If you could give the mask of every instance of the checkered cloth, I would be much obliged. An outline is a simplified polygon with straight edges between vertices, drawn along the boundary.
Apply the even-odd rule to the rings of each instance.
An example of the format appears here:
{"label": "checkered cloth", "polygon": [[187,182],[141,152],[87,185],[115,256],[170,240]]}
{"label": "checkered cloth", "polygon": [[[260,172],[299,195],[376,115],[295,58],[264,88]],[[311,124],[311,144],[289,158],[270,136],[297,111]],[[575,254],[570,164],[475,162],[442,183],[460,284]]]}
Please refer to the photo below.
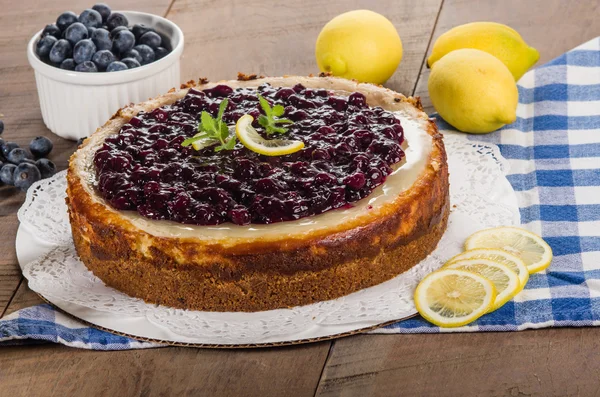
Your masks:
{"label": "checkered cloth", "polygon": [[[508,178],[517,194],[523,226],[541,235],[552,246],[555,257],[548,271],[532,275],[524,291],[497,311],[484,316],[471,325],[457,329],[441,330],[418,317],[394,324],[374,332],[395,333],[427,333],[471,331],[508,331],[556,326],[581,326],[600,325],[600,38],[597,38],[528,73],[519,82],[519,103],[516,122],[495,133],[468,138],[497,144],[511,166]],[[133,340],[88,327],[46,305],[40,305],[18,311],[0,320],[0,345],[25,339],[57,342],[76,347],[101,350],[117,350],[152,347],[157,345]],[[438,119],[441,131],[453,129]]]}

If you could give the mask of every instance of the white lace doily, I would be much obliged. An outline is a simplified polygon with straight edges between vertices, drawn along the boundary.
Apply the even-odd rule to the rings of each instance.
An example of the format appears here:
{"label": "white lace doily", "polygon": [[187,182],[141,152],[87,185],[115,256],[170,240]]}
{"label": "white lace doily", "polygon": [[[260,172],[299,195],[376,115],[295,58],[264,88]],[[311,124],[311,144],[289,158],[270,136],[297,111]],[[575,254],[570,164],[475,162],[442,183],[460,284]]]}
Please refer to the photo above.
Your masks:
{"label": "white lace doily", "polygon": [[[427,258],[409,271],[379,285],[333,300],[295,308],[252,313],[223,313],[190,311],[148,304],[106,286],[85,267],[78,257],[73,246],[65,199],[66,180],[64,172],[37,183],[28,191],[25,203],[17,214],[24,230],[17,237],[17,252],[30,288],[61,308],[88,322],[110,329],[132,335],[174,342],[227,345],[275,343],[320,338],[370,327],[409,316],[416,313],[412,296],[415,286],[424,276],[440,267],[445,260],[461,251],[465,238],[479,229],[519,223],[519,212],[514,192],[506,178],[507,164],[495,145],[470,142],[462,135],[446,133],[445,138],[450,174],[451,211],[448,228],[435,251]],[[42,254],[30,263],[22,263],[21,258],[32,255],[32,245]]]}

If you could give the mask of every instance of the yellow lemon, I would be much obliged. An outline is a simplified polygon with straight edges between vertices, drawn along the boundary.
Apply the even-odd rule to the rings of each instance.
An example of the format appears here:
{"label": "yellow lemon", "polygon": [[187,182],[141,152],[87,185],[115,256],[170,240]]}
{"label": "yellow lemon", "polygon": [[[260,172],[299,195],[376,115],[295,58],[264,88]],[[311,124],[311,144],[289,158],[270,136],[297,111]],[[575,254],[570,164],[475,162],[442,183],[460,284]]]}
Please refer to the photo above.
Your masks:
{"label": "yellow lemon", "polygon": [[402,58],[403,52],[402,42],[393,24],[383,16],[370,10],[356,10],[341,14],[334,18],[325,25],[317,38],[315,53],[317,62],[321,71],[330,72],[335,76],[371,83],[382,84],[390,78],[397,68]]}
{"label": "yellow lemon", "polygon": [[526,71],[538,61],[540,55],[536,49],[529,46],[515,30],[505,25],[492,22],[475,22],[462,25],[454,28],[441,35],[434,44],[431,55],[428,59],[428,65],[431,67],[444,56],[454,50],[467,48],[478,49],[486,52],[494,56],[507,66],[515,80],[519,79]]}
{"label": "yellow lemon", "polygon": [[428,82],[429,94],[433,105],[442,118],[460,131],[471,133],[486,133],[494,131],[516,120],[516,109],[518,101],[518,93],[515,81],[507,67],[495,57],[481,50],[469,49],[460,49],[449,53],[434,64],[431,71]]}

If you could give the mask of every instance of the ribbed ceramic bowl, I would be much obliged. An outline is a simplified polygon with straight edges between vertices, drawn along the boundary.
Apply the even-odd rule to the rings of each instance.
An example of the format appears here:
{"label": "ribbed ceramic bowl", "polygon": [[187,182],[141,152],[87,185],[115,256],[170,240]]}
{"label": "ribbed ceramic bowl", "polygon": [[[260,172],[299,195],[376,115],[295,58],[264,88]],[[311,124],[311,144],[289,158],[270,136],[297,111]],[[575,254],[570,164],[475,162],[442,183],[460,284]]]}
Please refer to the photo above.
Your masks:
{"label": "ribbed ceramic bowl", "polygon": [[180,28],[169,20],[152,14],[130,11],[119,11],[127,17],[130,25],[141,23],[152,27],[170,40],[172,51],[165,57],[152,63],[130,70],[115,72],[84,73],[65,70],[43,63],[35,53],[35,46],[40,37],[41,31],[37,32],[29,42],[27,49],[29,62],[34,70],[43,119],[47,127],[53,132],[61,137],[74,140],[88,136],[107,121],[119,108],[131,103],[138,103],[166,92],[173,87],[178,87],[180,83],[180,60],[184,45],[184,37]]}

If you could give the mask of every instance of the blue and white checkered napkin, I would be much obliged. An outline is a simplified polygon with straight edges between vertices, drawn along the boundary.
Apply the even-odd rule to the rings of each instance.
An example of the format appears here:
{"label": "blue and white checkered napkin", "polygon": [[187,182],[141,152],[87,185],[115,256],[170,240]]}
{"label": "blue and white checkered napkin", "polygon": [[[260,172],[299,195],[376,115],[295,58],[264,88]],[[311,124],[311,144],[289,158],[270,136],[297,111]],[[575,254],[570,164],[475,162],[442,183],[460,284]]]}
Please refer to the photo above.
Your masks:
{"label": "blue and white checkered napkin", "polygon": [[[543,273],[532,275],[524,291],[500,309],[481,318],[476,323],[453,331],[509,331],[556,326],[581,326],[600,325],[600,38],[597,38],[526,74],[519,82],[518,121],[497,132],[481,136],[471,136],[470,139],[496,143],[510,164],[509,180],[517,193],[523,226],[541,235],[552,246],[555,256],[552,265]],[[23,339],[50,341],[87,349],[112,350],[153,347],[158,345],[133,340],[89,327],[55,310],[50,305],[41,305],[19,311],[0,320],[0,343],[13,343]],[[396,333],[438,333],[440,329],[417,317],[388,326],[375,332]],[[440,120],[440,130],[453,129]]]}

